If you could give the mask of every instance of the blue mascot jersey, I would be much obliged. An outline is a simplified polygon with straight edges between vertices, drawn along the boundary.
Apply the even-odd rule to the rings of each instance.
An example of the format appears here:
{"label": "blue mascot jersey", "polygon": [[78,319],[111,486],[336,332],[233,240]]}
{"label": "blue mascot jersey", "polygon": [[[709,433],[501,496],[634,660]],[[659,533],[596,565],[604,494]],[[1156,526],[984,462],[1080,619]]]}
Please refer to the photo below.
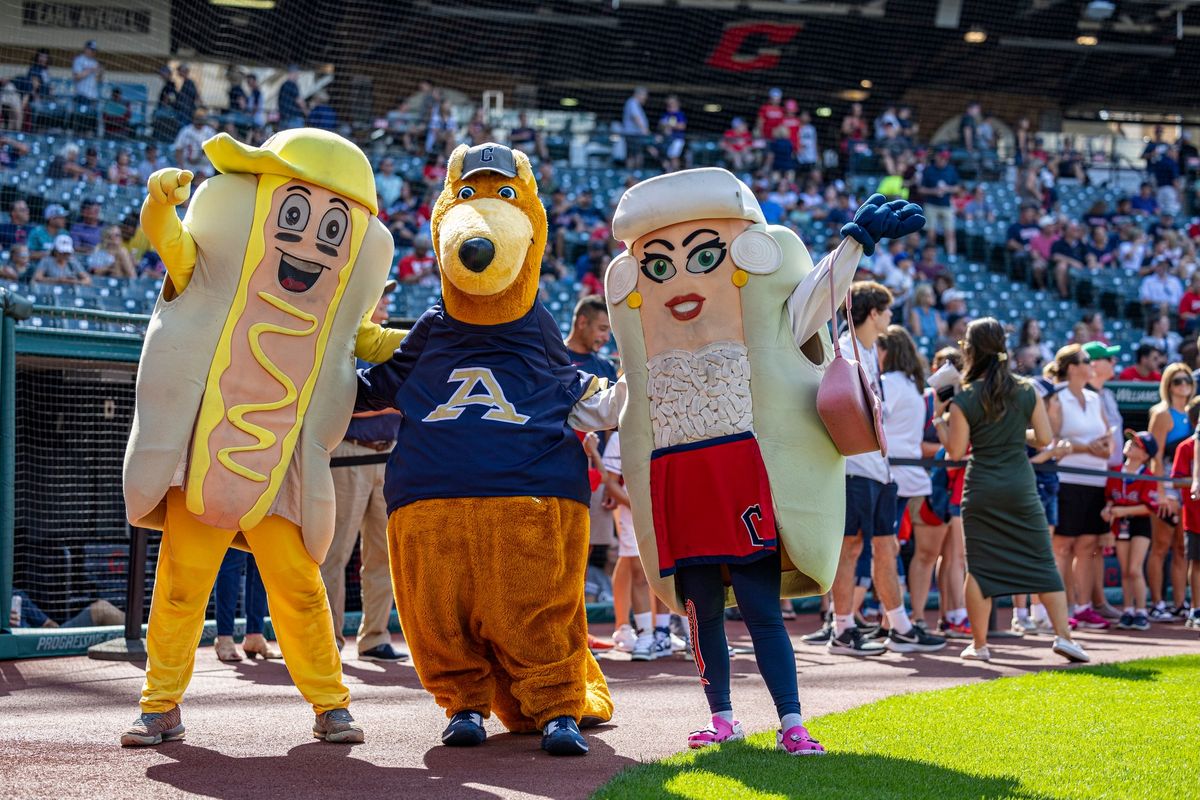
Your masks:
{"label": "blue mascot jersey", "polygon": [[555,322],[540,302],[515,322],[492,326],[472,325],[453,319],[438,303],[420,318],[389,361],[359,372],[356,411],[396,408],[403,412],[396,445],[389,459],[384,490],[389,512],[421,499],[487,496],[547,496],[567,498],[588,505],[591,496],[585,453],[578,438],[567,424],[568,413],[589,387],[594,377],[575,368]]}

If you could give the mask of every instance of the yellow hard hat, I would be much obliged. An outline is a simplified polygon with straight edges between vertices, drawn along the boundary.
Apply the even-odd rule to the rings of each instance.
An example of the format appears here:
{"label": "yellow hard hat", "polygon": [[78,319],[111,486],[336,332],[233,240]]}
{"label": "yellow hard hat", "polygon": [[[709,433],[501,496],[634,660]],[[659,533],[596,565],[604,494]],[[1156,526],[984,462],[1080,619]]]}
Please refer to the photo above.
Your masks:
{"label": "yellow hard hat", "polygon": [[361,203],[375,215],[378,211],[374,175],[368,159],[358,147],[340,135],[317,128],[299,128],[277,132],[257,148],[243,144],[225,133],[220,133],[204,142],[203,148],[214,167],[222,173],[272,174],[294,178],[320,186]]}

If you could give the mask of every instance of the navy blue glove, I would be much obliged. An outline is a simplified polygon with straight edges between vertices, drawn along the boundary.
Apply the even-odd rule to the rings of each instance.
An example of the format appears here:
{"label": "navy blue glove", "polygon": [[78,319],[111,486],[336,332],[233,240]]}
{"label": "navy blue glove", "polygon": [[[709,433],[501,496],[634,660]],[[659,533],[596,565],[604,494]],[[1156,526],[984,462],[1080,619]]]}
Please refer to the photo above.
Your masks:
{"label": "navy blue glove", "polygon": [[880,194],[874,194],[858,209],[853,221],[843,226],[840,231],[844,237],[851,237],[860,243],[866,255],[873,255],[878,240],[900,238],[923,228],[926,221],[920,206],[901,199],[885,202],[885,197]]}

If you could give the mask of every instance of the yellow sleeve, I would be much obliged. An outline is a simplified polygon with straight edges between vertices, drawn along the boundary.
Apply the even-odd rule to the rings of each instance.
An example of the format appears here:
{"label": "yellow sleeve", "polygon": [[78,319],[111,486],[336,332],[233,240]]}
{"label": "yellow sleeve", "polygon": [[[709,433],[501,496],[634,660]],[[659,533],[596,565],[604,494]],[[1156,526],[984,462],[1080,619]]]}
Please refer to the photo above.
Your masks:
{"label": "yellow sleeve", "polygon": [[182,293],[190,281],[196,262],[196,246],[193,238],[179,219],[174,206],[161,203],[147,197],[142,206],[141,217],[142,227],[155,251],[162,260],[177,294]]}
{"label": "yellow sleeve", "polygon": [[356,357],[372,363],[381,363],[390,359],[402,341],[408,335],[408,330],[385,328],[371,321],[369,311],[360,324],[356,339],[355,350]]}

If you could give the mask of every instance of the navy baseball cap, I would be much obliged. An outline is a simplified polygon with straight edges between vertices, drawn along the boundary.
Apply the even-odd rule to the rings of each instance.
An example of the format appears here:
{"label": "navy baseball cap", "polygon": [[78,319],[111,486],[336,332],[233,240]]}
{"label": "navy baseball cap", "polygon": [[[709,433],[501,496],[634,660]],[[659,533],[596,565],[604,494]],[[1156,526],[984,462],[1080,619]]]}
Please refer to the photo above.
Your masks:
{"label": "navy baseball cap", "polygon": [[514,155],[509,147],[496,143],[488,142],[471,147],[464,156],[462,178],[467,178],[474,174],[481,172],[494,172],[512,178],[517,176],[517,172]]}
{"label": "navy baseball cap", "polygon": [[1146,453],[1148,458],[1154,458],[1158,451],[1158,447],[1156,439],[1147,431],[1135,431],[1127,428],[1124,432],[1125,439],[1131,441],[1136,441]]}

